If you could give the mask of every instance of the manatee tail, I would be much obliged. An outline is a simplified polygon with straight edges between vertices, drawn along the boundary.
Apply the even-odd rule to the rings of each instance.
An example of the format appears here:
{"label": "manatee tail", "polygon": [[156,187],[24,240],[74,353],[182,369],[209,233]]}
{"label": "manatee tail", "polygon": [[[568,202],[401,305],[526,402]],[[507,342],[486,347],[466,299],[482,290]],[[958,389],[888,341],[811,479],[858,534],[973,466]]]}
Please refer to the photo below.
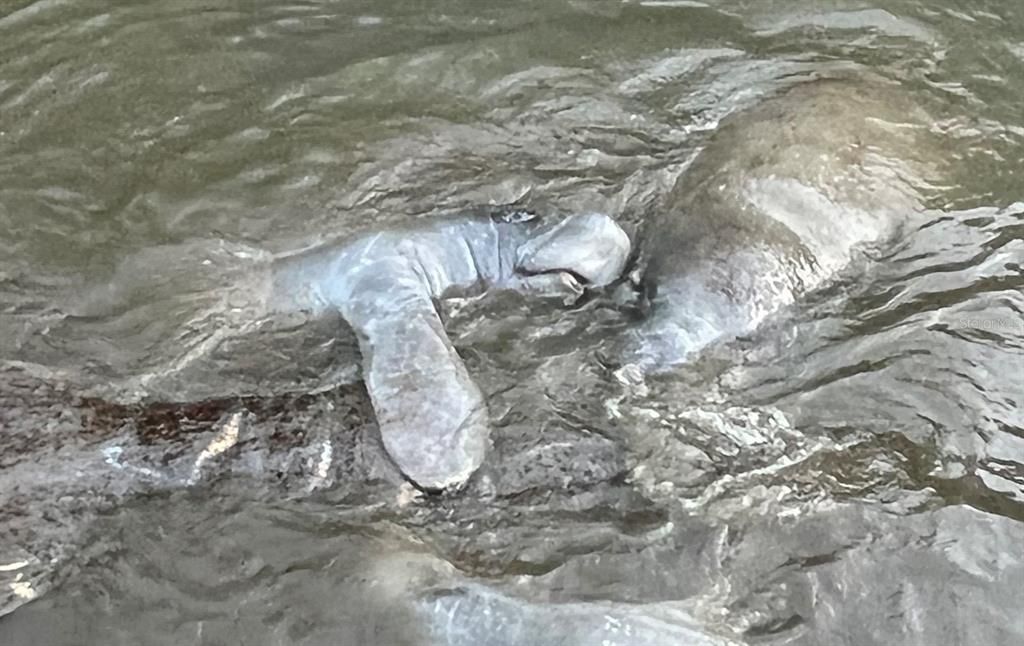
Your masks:
{"label": "manatee tail", "polygon": [[382,290],[371,290],[367,298],[347,304],[343,313],[358,334],[363,358],[365,383],[374,407],[384,447],[404,475],[422,489],[441,490],[462,484],[482,464],[490,435],[484,398],[449,339],[428,294],[412,285],[399,283]]}

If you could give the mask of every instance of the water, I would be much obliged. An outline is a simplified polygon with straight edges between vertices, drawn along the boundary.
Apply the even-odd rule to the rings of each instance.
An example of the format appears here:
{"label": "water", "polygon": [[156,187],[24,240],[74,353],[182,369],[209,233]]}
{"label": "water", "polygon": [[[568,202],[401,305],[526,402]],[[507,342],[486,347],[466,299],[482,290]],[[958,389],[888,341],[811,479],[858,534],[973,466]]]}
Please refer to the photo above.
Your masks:
{"label": "water", "polygon": [[[393,644],[464,643],[527,644],[1024,644],[1018,597],[1024,583],[1024,296],[1024,208],[1019,191],[1024,124],[1024,8],[1015,2],[613,2],[269,3],[241,8],[209,2],[111,3],[18,0],[0,8],[0,468],[0,636],[4,644]],[[405,488],[380,449],[365,394],[353,380],[354,350],[340,320],[249,320],[249,268],[268,255],[481,203],[521,202],[541,211],[605,210],[641,237],[680,173],[723,119],[795,79],[857,68],[895,80],[932,113],[949,167],[926,217],[891,243],[872,248],[829,284],[736,342],[715,346],[671,375],[640,385],[621,385],[598,350],[635,320],[608,295],[566,312],[513,297],[457,304],[447,312],[452,335],[489,400],[496,444],[482,476],[461,496],[421,500]]]}

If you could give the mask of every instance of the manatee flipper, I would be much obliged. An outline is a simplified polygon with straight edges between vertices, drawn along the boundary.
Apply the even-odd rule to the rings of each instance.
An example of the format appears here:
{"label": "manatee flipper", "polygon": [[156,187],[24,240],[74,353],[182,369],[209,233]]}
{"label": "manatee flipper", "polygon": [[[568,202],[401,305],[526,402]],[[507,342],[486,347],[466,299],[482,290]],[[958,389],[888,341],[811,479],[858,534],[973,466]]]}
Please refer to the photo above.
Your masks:
{"label": "manatee flipper", "polygon": [[384,446],[403,474],[422,489],[440,490],[461,484],[482,464],[489,439],[488,417],[483,396],[447,336],[429,293],[415,277],[389,271],[368,276],[355,292],[361,295],[350,301],[343,313],[358,334],[363,361],[364,380],[374,407]]}

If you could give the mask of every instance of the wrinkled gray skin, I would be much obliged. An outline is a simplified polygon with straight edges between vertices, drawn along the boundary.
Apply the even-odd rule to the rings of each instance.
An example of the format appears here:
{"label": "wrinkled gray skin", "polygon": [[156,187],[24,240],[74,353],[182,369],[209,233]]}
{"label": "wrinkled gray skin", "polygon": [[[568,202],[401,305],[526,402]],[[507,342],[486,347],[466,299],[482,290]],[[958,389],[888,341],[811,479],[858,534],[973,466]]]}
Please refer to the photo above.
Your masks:
{"label": "wrinkled gray skin", "polygon": [[375,232],[337,247],[327,247],[281,259],[275,265],[271,309],[321,312],[335,307],[356,332],[363,360],[363,377],[375,410],[384,446],[404,475],[421,488],[437,491],[462,484],[482,463],[488,444],[489,428],[485,400],[446,334],[435,305],[438,299],[479,295],[489,290],[509,290],[575,301],[587,287],[603,287],[618,278],[631,251],[628,236],[610,217],[600,214],[575,215],[555,222],[544,222],[521,212],[507,212],[492,216],[446,219],[416,228]]}
{"label": "wrinkled gray skin", "polygon": [[659,216],[648,226],[643,248],[649,263],[643,280],[652,297],[649,318],[628,334],[621,349],[623,361],[647,373],[666,371],[713,342],[748,333],[768,316],[824,282],[850,262],[859,246],[891,237],[908,218],[923,209],[919,188],[943,154],[928,138],[931,119],[894,85],[880,80],[837,79],[803,82],[726,119],[676,184]]}

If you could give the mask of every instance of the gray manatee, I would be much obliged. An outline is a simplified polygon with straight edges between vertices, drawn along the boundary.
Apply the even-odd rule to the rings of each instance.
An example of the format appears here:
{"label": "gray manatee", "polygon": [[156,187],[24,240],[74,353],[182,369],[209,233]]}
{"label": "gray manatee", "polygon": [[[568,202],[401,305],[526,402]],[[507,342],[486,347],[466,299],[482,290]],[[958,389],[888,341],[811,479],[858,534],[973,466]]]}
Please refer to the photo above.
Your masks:
{"label": "gray manatee", "polygon": [[479,584],[467,583],[461,586],[424,595],[418,605],[419,615],[424,619],[433,643],[439,646],[475,646],[481,644],[492,646],[729,646],[735,642],[712,633],[696,619],[683,604],[673,602],[651,603],[619,603],[604,601],[561,603],[526,601]]}
{"label": "gray manatee", "polygon": [[609,217],[601,214],[574,215],[551,223],[521,211],[499,210],[485,216],[435,220],[421,226],[375,232],[335,247],[325,247],[278,259],[273,270],[270,310],[305,310],[315,314],[336,308],[357,334],[363,365],[363,378],[372,401],[385,448],[406,477],[423,489],[440,490],[463,483],[482,463],[488,443],[489,429],[485,400],[447,336],[435,305],[438,299],[479,295],[489,290],[510,290],[573,301],[588,287],[606,286],[620,276],[630,252],[629,236]]}
{"label": "gray manatee", "polygon": [[766,317],[822,283],[850,262],[858,246],[890,238],[910,216],[923,210],[922,191],[942,154],[928,132],[933,120],[894,83],[873,79],[828,79],[801,83],[727,118],[676,183],[661,214],[649,225],[642,247],[648,262],[643,282],[651,295],[648,318],[622,340],[622,361],[647,373],[667,370],[714,341],[749,333]]}
{"label": "gray manatee", "polygon": [[380,542],[373,553],[361,553],[358,560],[350,561],[358,570],[356,600],[366,607],[358,621],[388,628],[398,616],[406,632],[404,643],[429,646],[733,646],[736,642],[716,632],[707,620],[699,615],[700,606],[689,599],[651,602],[595,599],[551,599],[550,591],[530,590],[531,585],[497,585],[493,582],[467,576],[446,560],[409,544],[390,551],[388,543]]}

